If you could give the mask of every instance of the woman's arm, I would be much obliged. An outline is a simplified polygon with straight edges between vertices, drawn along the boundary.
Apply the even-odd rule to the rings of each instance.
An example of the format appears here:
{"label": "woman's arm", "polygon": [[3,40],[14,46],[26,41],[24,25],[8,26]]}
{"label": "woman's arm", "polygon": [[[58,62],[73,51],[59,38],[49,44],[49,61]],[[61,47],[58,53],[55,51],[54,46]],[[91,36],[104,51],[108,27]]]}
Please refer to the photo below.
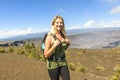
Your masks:
{"label": "woman's arm", "polygon": [[53,36],[48,35],[46,38],[45,44],[44,57],[46,58],[50,57],[53,53],[54,49],[55,51],[56,46],[60,44],[59,40],[55,40],[53,45],[51,47],[52,37]]}

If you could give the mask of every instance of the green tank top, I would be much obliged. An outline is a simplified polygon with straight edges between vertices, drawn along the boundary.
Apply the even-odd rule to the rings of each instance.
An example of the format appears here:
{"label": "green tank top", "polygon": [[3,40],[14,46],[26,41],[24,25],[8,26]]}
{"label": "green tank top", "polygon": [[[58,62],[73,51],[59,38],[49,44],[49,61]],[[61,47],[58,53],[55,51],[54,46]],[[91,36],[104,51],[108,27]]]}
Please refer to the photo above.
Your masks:
{"label": "green tank top", "polygon": [[[61,42],[56,48],[54,53],[53,54],[54,56],[57,60],[47,60],[47,68],[49,69],[53,69],[58,67],[61,66],[67,65],[65,58],[65,50],[67,45],[66,42]],[[64,57],[64,59],[58,60],[60,58],[63,57]]]}

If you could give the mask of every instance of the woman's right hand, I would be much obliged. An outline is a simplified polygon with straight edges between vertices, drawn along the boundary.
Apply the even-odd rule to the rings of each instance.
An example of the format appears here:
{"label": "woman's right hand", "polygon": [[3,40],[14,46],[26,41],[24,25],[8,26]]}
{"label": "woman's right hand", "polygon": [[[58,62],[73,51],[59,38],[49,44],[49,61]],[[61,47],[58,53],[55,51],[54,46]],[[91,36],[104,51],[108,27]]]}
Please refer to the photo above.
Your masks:
{"label": "woman's right hand", "polygon": [[54,46],[56,47],[57,46],[61,43],[60,42],[57,38],[57,41],[56,39],[53,45]]}
{"label": "woman's right hand", "polygon": [[65,40],[68,45],[70,45],[70,41],[67,37]]}

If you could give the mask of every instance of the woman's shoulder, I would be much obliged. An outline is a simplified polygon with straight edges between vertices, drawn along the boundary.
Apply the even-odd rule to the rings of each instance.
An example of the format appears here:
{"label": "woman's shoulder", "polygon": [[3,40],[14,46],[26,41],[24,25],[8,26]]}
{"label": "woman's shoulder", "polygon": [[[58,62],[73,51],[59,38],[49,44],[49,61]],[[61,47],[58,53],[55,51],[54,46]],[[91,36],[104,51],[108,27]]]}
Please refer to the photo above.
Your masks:
{"label": "woman's shoulder", "polygon": [[53,36],[54,35],[50,32],[48,32],[47,37],[47,39],[52,40]]}
{"label": "woman's shoulder", "polygon": [[51,38],[49,37],[51,37],[51,33],[49,31],[47,34],[47,37]]}

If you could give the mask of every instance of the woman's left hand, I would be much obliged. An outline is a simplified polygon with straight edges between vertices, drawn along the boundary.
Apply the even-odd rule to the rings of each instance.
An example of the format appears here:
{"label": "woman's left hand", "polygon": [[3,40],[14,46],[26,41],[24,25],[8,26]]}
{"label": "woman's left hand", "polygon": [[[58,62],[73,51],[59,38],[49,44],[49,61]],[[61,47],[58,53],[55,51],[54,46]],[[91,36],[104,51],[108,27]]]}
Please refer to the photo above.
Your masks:
{"label": "woman's left hand", "polygon": [[68,44],[70,44],[70,40],[67,38],[66,37],[65,42]]}
{"label": "woman's left hand", "polygon": [[70,40],[67,38],[66,37],[65,42],[67,43],[66,50],[70,44]]}

